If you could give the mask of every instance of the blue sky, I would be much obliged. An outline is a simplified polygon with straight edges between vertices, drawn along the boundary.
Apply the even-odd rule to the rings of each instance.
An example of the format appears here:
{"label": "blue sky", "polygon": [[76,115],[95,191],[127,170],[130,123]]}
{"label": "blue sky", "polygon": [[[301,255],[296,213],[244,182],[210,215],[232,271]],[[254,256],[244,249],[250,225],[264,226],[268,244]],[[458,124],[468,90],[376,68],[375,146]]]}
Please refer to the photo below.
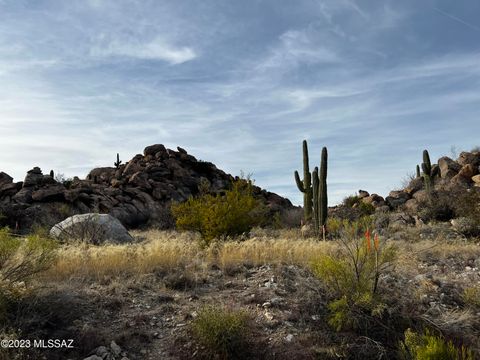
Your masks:
{"label": "blue sky", "polygon": [[302,197],[294,185],[293,170],[302,170],[301,140],[309,140],[311,167],[319,164],[322,145],[329,148],[329,193],[331,205],[360,189],[385,195],[414,170],[425,147],[434,159],[480,145],[480,2],[464,1],[405,0],[359,1],[350,0],[238,1],[59,0],[0,0],[0,169],[21,180],[27,170],[35,165],[71,176],[85,176],[89,169],[98,166],[111,166],[118,151],[125,162],[149,144],[162,143],[171,148],[182,147],[200,159],[210,161],[231,174],[252,173],[257,184],[300,203]]}

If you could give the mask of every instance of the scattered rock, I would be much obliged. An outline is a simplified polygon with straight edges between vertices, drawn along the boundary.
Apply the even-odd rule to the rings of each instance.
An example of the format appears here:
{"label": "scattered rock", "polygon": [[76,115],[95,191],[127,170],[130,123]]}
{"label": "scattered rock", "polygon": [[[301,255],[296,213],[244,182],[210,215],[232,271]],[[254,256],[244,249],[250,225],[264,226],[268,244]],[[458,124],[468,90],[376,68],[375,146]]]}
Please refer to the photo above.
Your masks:
{"label": "scattered rock", "polygon": [[475,166],[479,166],[480,164],[480,152],[461,152],[457,161],[461,166],[464,166],[468,164],[471,164]]}
{"label": "scattered rock", "polygon": [[13,178],[4,172],[0,172],[0,187],[7,184],[11,184],[13,182]]}
{"label": "scattered rock", "polygon": [[403,191],[391,191],[385,200],[388,205],[393,209],[395,209],[402,205],[406,203],[410,196],[409,194]]}
{"label": "scattered rock", "polygon": [[445,157],[440,158],[438,161],[438,165],[440,170],[440,174],[441,178],[445,179],[449,179],[456,175],[461,168],[461,165],[456,162],[450,158],[445,156]]}
{"label": "scattered rock", "polygon": [[366,191],[364,190],[358,190],[358,198],[361,199],[365,198],[371,195]]}

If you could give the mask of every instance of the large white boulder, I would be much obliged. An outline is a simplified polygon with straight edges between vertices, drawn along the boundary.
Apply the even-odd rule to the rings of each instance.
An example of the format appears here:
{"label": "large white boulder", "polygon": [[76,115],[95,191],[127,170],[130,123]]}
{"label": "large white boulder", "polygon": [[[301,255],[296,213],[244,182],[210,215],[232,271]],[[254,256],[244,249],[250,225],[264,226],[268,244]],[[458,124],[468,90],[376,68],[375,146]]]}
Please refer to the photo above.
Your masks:
{"label": "large white boulder", "polygon": [[133,238],[119,220],[112,216],[107,214],[88,213],[86,214],[76,215],[72,216],[53,226],[50,231],[50,235],[58,240],[67,241],[80,241],[98,245],[106,242],[117,243],[125,243],[132,242]]}

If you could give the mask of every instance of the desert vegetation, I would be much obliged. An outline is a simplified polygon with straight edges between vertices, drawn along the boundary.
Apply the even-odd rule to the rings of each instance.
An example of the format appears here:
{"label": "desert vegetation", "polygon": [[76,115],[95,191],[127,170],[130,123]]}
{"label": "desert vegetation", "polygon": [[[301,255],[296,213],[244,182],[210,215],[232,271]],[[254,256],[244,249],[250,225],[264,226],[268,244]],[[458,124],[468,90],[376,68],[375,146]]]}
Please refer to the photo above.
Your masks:
{"label": "desert vegetation", "polygon": [[[132,229],[126,241],[110,241],[96,221],[100,216],[92,216],[88,222],[61,235],[38,226],[28,235],[17,234],[7,227],[0,231],[0,254],[2,338],[13,341],[41,339],[72,339],[74,348],[2,348],[0,355],[3,359],[53,359],[291,359],[474,359],[480,357],[480,292],[479,193],[477,187],[455,178],[463,170],[448,160],[432,165],[427,150],[423,154],[422,173],[412,178],[405,189],[393,191],[385,199],[362,190],[348,197],[337,207],[326,207],[327,149],[321,150],[321,167],[309,172],[307,143],[303,142],[304,179],[295,172],[294,178],[305,199],[303,208],[272,209],[258,193],[250,179],[234,178],[222,191],[212,191],[210,182],[201,180],[197,193],[184,202],[172,201],[170,213],[177,229]],[[471,162],[478,156],[462,155]],[[117,168],[124,166],[117,157]]]}

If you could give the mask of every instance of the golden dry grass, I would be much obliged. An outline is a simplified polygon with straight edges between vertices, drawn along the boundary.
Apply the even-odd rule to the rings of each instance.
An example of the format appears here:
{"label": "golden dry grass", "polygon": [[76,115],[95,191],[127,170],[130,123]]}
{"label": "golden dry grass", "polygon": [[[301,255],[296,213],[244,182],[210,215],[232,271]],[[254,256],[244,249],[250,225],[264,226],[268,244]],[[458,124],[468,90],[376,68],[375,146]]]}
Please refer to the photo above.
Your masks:
{"label": "golden dry grass", "polygon": [[[338,249],[339,244],[335,241],[324,242],[313,239],[302,239],[298,231],[284,231],[274,234],[258,232],[254,238],[243,241],[230,241],[217,243],[205,249],[200,248],[198,237],[192,234],[172,231],[159,231],[151,230],[144,232],[134,232],[135,236],[144,240],[138,243],[123,245],[92,246],[88,245],[70,245],[59,250],[58,262],[44,275],[50,280],[83,279],[100,279],[106,276],[142,275],[158,271],[173,271],[183,268],[198,271],[214,264],[225,270],[244,264],[253,266],[282,263],[287,264],[307,265],[314,259],[323,254],[329,253]],[[394,243],[398,250],[397,267],[407,273],[417,271],[418,262],[427,258],[435,260],[453,256],[459,259],[466,259],[473,256],[480,257],[480,245],[471,243],[449,242],[425,240],[418,242],[395,241]]]}
{"label": "golden dry grass", "polygon": [[144,238],[144,241],[135,244],[95,246],[87,245],[68,245],[59,250],[58,259],[52,268],[43,275],[47,278],[53,280],[64,280],[73,278],[84,279],[100,279],[106,276],[137,275],[145,274],[157,271],[167,271],[182,268],[201,269],[213,264],[225,269],[244,264],[256,265],[283,263],[305,265],[318,255],[333,250],[337,245],[333,242],[324,242],[311,239],[295,239],[293,235],[289,233],[277,238],[258,237],[244,241],[231,241],[215,244],[206,249],[201,249],[198,240],[193,234],[159,231],[135,232],[136,237]]}

